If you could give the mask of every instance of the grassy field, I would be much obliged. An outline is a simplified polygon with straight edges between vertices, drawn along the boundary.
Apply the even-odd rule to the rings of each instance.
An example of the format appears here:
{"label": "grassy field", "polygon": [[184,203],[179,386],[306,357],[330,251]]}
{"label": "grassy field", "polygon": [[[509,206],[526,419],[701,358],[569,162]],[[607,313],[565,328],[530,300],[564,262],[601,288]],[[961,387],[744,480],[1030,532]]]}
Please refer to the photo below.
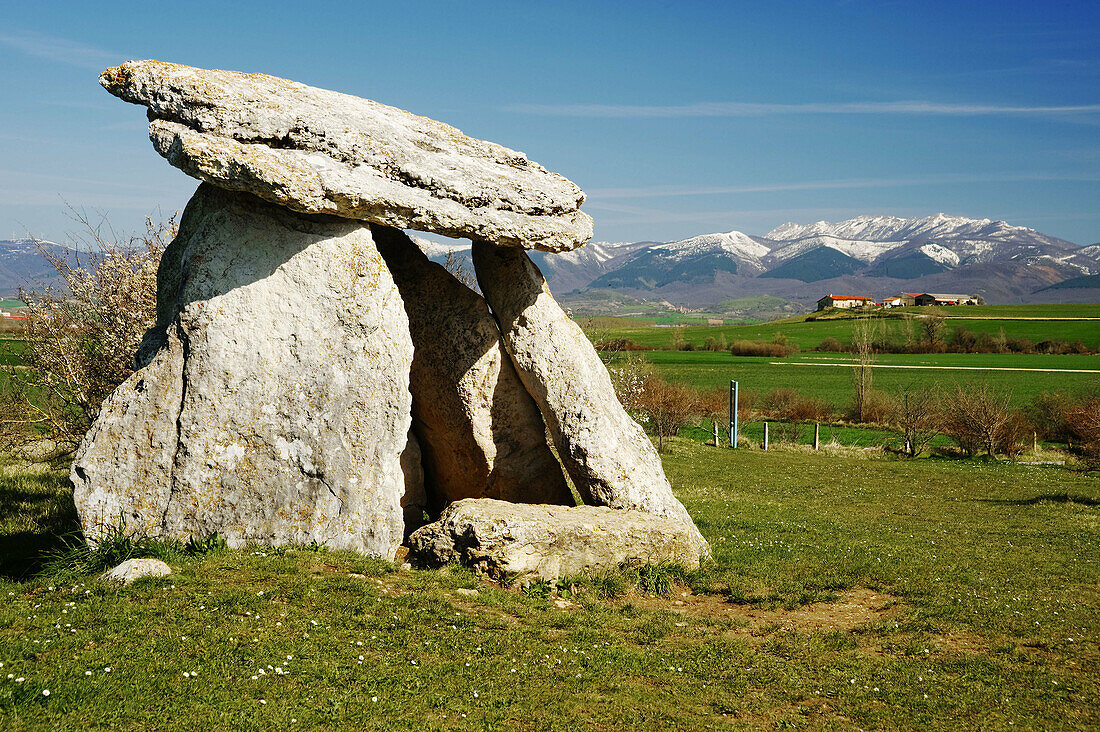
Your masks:
{"label": "grassy field", "polygon": [[[882,312],[882,328],[902,341],[904,314],[919,315],[933,312],[946,316],[944,332],[948,337],[957,325],[977,334],[984,332],[996,337],[1002,330],[1008,338],[1028,338],[1035,342],[1052,339],[1073,342],[1079,340],[1091,349],[1100,348],[1100,305],[1006,305],[1002,306],[974,306],[962,308],[907,308]],[[831,337],[843,342],[851,342],[853,321],[847,317],[818,320],[806,320],[807,315],[763,324],[731,326],[683,326],[681,332],[684,341],[701,346],[708,337],[718,338],[720,334],[729,342],[736,340],[757,340],[770,341],[779,334],[805,350],[817,347],[825,338]],[[650,347],[666,347],[671,345],[675,330],[667,327],[653,327],[647,323],[633,325],[626,319],[618,319],[616,323],[600,323],[589,331],[597,339],[624,337]],[[919,331],[919,320],[914,327]]]}
{"label": "grassy field", "polygon": [[[987,382],[1011,392],[1014,405],[1026,407],[1041,392],[1066,391],[1072,393],[1093,388],[1100,389],[1100,373],[1073,373],[1074,369],[1100,372],[1100,356],[989,354],[879,354],[875,359],[874,386],[891,392],[913,383],[926,385],[929,389],[950,388],[954,383],[969,384]],[[762,395],[775,387],[787,387],[838,406],[844,406],[851,398],[851,357],[845,354],[805,353],[784,358],[736,357],[724,352],[690,351],[648,351],[639,354],[653,363],[665,378],[705,389],[728,388],[730,380],[737,380],[741,387]],[[886,368],[892,366],[933,366],[938,368]],[[1025,371],[996,369],[1052,369],[1048,371]],[[613,364],[624,356],[615,356]]]}
{"label": "grassy field", "polygon": [[8,468],[0,479],[0,664],[0,726],[6,729],[250,729],[295,728],[540,730],[587,728],[628,729],[931,729],[1096,728],[1100,723],[1100,516],[1100,482],[1059,468],[927,459],[909,462],[844,455],[719,450],[678,439],[664,462],[672,483],[714,548],[714,560],[697,573],[650,575],[677,579],[662,595],[634,589],[629,573],[577,581],[556,606],[545,585],[525,591],[480,582],[464,570],[406,572],[389,563],[339,552],[256,548],[172,559],[176,574],[119,589],[86,576],[35,576],[37,551],[57,545],[55,535],[72,525],[72,499],[60,473]]}

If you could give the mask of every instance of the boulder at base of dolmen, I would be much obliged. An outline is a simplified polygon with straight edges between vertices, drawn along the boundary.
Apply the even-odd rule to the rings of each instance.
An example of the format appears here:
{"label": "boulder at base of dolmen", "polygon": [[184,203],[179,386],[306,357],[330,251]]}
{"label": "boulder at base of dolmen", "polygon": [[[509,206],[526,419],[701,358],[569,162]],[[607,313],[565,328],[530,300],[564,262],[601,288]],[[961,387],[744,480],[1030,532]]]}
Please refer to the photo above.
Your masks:
{"label": "boulder at base of dolmen", "polygon": [[466,499],[450,504],[438,521],[420,528],[410,536],[409,560],[419,567],[438,567],[450,563],[460,563],[492,578],[520,581],[553,580],[565,577],[614,569],[625,563],[672,564],[692,568],[699,565],[699,549],[691,527],[678,520],[635,510],[616,510],[604,507],[584,506],[572,507],[510,503],[488,499]]}
{"label": "boulder at base of dolmen", "polygon": [[314,543],[391,558],[403,538],[402,497],[407,487],[400,460],[409,442],[411,399],[408,388],[413,349],[402,300],[365,224],[336,217],[299,215],[245,193],[229,192],[204,184],[190,201],[158,274],[160,323],[147,337],[141,355],[148,361],[107,400],[71,466],[76,503],[85,533],[92,541],[123,521],[129,530],[180,540],[217,533],[233,546],[255,541],[267,544]]}

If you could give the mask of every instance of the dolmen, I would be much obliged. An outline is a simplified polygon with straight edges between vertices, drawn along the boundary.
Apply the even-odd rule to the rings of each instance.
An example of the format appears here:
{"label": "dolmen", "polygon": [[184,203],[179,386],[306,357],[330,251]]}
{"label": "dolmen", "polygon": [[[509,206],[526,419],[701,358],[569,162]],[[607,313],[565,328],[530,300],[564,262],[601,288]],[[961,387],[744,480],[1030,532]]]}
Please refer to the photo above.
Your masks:
{"label": "dolmen", "polygon": [[[607,371],[588,339],[557,304],[525,249],[565,253],[590,239],[593,221],[579,209],[585,195],[576,185],[508,148],[469,137],[448,125],[379,103],[260,74],[207,70],[150,60],[129,62],[103,72],[99,82],[118,98],[147,107],[152,145],[169,163],[200,180],[158,269],[157,321],[139,346],[135,373],[109,397],[78,451],[70,472],[84,534],[93,541],[122,524],[129,532],[181,540],[218,534],[230,544],[314,544],[391,558],[405,540],[423,565],[462,560],[488,573],[549,577],[632,561],[697,563],[710,549],[671,489],[653,445],[617,400]],[[406,234],[406,228],[471,239],[479,294],[427,258]]]}

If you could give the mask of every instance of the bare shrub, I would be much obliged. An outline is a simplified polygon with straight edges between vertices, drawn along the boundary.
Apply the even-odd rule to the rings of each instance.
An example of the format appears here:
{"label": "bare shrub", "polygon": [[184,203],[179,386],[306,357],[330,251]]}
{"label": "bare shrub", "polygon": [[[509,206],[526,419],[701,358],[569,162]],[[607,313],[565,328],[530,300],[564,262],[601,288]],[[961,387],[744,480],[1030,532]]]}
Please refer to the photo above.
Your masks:
{"label": "bare shrub", "polygon": [[449,250],[446,255],[443,265],[448,272],[464,285],[476,292],[480,292],[477,282],[476,276],[462,256],[453,250]]}
{"label": "bare shrub", "polygon": [[953,439],[966,454],[975,455],[983,451],[991,456],[997,453],[999,443],[1009,434],[1014,415],[1009,406],[1011,397],[1008,392],[998,389],[986,382],[979,385],[971,384],[965,387],[957,383],[943,400],[942,421],[943,432]]}
{"label": "bare shrub", "polygon": [[1028,411],[1030,420],[1036,433],[1045,440],[1067,443],[1073,439],[1073,435],[1069,425],[1067,419],[1074,405],[1074,399],[1064,392],[1046,392],[1037,396],[1032,403]]}
{"label": "bare shrub", "polygon": [[901,429],[904,442],[904,453],[910,457],[915,457],[925,450],[939,433],[941,425],[941,411],[938,399],[928,389],[916,384],[911,384],[904,388],[893,401],[892,421]]}
{"label": "bare shrub", "polygon": [[26,305],[20,358],[23,366],[9,371],[8,385],[0,399],[0,433],[9,447],[20,447],[45,439],[51,441],[58,456],[73,452],[97,415],[104,399],[132,373],[135,354],[143,335],[156,321],[156,273],[165,245],[176,234],[175,218],[159,225],[148,219],[146,234],[121,242],[111,229],[91,225],[85,216],[77,215],[85,231],[77,240],[92,252],[71,263],[39,245],[42,254],[54,268],[63,283],[62,289],[47,288],[42,291],[21,291],[20,297]]}
{"label": "bare shrub", "polygon": [[1080,396],[1069,405],[1065,412],[1065,419],[1068,432],[1079,448],[1089,467],[1100,467],[1100,394],[1093,393]]}
{"label": "bare shrub", "polygon": [[1034,432],[1031,424],[1025,413],[1018,411],[1014,411],[996,438],[996,450],[998,454],[1014,457],[1024,452],[1033,442]]}
{"label": "bare shrub", "polygon": [[613,338],[607,338],[597,341],[593,344],[596,350],[610,352],[637,351],[646,351],[654,349],[638,343],[632,339],[624,337],[617,337]]}
{"label": "bare shrub", "polygon": [[666,447],[665,443],[667,439],[676,435],[680,429],[689,423],[699,415],[700,407],[696,392],[689,387],[669,382],[653,374],[645,380],[635,407],[646,419],[658,438],[658,452],[664,452]]}
{"label": "bare shrub", "polygon": [[760,341],[736,340],[729,347],[730,353],[735,356],[750,356],[779,358],[788,356],[798,351],[798,346],[782,343],[767,343]]}
{"label": "bare shrub", "polygon": [[842,343],[834,337],[830,336],[823,339],[816,349],[817,351],[828,352],[843,352],[845,349]]}
{"label": "bare shrub", "polygon": [[894,400],[890,395],[879,390],[869,389],[862,395],[862,404],[858,405],[854,401],[847,411],[847,417],[854,421],[867,424],[884,424],[889,422],[894,412]]}
{"label": "bare shrub", "polygon": [[818,421],[830,421],[833,416],[832,408],[824,400],[806,396],[793,389],[778,386],[767,393],[761,402],[760,411],[767,416],[780,420],[795,422]]}

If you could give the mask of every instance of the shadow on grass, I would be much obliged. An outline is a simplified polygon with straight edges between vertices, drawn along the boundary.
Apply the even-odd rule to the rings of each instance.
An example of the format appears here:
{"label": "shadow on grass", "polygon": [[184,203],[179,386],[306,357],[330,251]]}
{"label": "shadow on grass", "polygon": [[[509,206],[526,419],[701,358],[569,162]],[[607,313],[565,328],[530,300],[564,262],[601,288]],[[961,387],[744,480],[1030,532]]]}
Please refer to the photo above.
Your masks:
{"label": "shadow on grass", "polygon": [[50,553],[62,548],[66,539],[80,528],[71,488],[65,476],[60,473],[49,472],[27,475],[0,477],[0,578],[12,581],[20,581],[28,579],[40,571]]}
{"label": "shadow on grass", "polygon": [[1025,499],[1010,500],[1002,499],[981,499],[981,502],[991,503],[999,505],[1028,506],[1044,503],[1069,503],[1092,507],[1100,506],[1100,499],[1093,498],[1077,494],[1063,493],[1052,493]]}

